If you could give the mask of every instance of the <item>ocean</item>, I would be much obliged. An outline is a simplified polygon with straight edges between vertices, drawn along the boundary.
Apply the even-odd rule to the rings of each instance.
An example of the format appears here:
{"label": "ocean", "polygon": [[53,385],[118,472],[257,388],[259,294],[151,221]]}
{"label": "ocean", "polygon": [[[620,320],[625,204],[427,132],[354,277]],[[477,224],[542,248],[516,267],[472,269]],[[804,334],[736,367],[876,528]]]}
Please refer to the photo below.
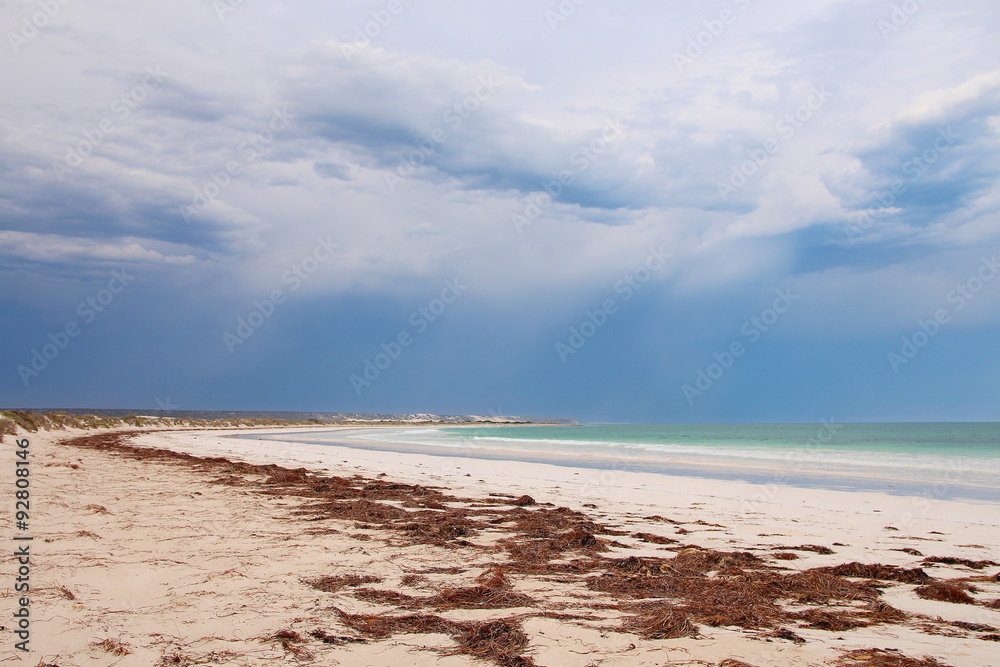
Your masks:
{"label": "ocean", "polygon": [[279,439],[425,453],[443,456],[535,461],[592,468],[693,476],[768,484],[785,484],[853,490],[870,490],[944,498],[973,498],[1000,502],[1000,423],[845,423],[825,422],[817,424],[610,425],[517,426],[363,429],[283,437]]}

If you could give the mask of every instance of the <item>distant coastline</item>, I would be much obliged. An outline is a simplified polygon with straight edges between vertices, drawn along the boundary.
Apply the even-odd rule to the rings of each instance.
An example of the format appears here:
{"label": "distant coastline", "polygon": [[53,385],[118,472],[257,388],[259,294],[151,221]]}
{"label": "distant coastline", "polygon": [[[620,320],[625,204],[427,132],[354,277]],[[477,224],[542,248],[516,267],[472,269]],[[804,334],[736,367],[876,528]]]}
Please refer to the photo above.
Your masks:
{"label": "distant coastline", "polygon": [[442,415],[426,413],[401,414],[275,411],[229,411],[145,409],[65,408],[12,407],[4,408],[0,412],[17,412],[43,414],[95,415],[119,418],[133,416],[211,420],[228,419],[273,419],[293,421],[314,420],[324,422],[404,422],[463,423],[511,423],[534,424],[577,424],[577,420],[570,418],[535,418],[501,415],[490,416],[472,415]]}

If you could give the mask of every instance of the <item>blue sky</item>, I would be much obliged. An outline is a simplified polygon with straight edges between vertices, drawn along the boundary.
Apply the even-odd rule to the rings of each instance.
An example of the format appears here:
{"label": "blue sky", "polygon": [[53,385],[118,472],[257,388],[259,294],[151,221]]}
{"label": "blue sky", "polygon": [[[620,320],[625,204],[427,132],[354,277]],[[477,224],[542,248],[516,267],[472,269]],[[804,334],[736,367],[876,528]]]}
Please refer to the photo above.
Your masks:
{"label": "blue sky", "polygon": [[8,406],[509,414],[636,422],[930,420],[996,420],[1000,390],[1000,214],[1000,6],[989,0],[934,2],[723,0],[695,3],[487,0],[275,3],[185,0],[163,6],[104,0],[86,2],[0,2],[0,282],[0,404]]}

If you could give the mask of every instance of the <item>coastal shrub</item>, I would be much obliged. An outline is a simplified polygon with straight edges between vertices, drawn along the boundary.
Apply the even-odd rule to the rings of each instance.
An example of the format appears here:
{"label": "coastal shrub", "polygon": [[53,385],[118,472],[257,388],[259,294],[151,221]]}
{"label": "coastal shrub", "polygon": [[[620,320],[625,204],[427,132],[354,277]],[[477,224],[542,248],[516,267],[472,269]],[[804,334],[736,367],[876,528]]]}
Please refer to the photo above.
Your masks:
{"label": "coastal shrub", "polygon": [[6,411],[2,413],[5,418],[13,422],[18,427],[26,431],[34,433],[46,426],[47,420],[41,415],[37,413],[29,413],[21,411]]}
{"label": "coastal shrub", "polygon": [[144,417],[132,414],[121,417],[112,417],[92,414],[74,415],[64,412],[40,413],[11,410],[0,412],[0,442],[4,434],[16,435],[15,427],[33,433],[42,430],[62,430],[68,428],[93,429],[129,426],[140,428],[149,426],[174,427],[229,428],[249,426],[270,426],[317,425],[339,423],[314,419],[292,420],[269,418],[235,418],[210,420],[193,418],[159,417]]}
{"label": "coastal shrub", "polygon": [[62,430],[69,427],[78,427],[79,421],[76,417],[65,412],[57,412],[55,413],[47,413],[44,417],[48,423],[47,428],[51,430]]}
{"label": "coastal shrub", "polygon": [[0,418],[0,442],[4,442],[4,438],[7,434],[13,436],[17,434],[17,423],[11,418],[4,416]]}

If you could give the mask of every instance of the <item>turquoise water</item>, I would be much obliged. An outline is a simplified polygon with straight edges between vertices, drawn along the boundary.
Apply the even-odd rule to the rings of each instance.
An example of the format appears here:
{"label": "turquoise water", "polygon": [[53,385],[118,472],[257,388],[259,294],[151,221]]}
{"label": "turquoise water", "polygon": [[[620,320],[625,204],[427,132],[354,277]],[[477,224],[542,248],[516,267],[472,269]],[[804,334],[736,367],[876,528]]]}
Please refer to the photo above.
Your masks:
{"label": "turquoise water", "polygon": [[853,489],[878,489],[896,493],[932,493],[939,497],[965,496],[1000,500],[1000,423],[948,423],[844,424],[826,422],[815,424],[627,425],[441,427],[437,428],[398,428],[308,435],[309,442],[339,442],[364,447],[366,442],[380,441],[406,451],[418,451],[447,456],[518,460],[543,460],[558,464],[632,471],[690,475],[765,483],[780,483]]}
{"label": "turquoise water", "polygon": [[966,456],[1000,458],[1000,423],[967,423],[843,424],[825,422],[820,424],[735,424],[691,425],[606,425],[451,428],[439,429],[443,436],[460,440],[488,440],[523,444],[527,441],[557,446],[567,443],[589,446],[636,447],[652,450],[663,448],[712,448],[718,450],[793,450],[805,447],[861,453],[877,452],[922,455]]}

